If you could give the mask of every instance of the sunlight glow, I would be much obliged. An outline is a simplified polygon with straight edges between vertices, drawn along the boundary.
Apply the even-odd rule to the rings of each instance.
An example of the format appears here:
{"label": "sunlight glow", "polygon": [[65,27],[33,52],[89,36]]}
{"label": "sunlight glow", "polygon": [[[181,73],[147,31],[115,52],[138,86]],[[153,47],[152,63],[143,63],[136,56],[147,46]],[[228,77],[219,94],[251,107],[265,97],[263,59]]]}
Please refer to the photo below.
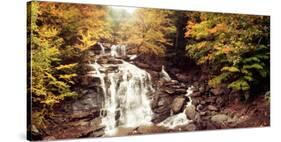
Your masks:
{"label": "sunlight glow", "polygon": [[124,10],[129,13],[131,14],[138,8],[134,7],[124,7],[116,6],[112,6],[113,9],[119,9]]}

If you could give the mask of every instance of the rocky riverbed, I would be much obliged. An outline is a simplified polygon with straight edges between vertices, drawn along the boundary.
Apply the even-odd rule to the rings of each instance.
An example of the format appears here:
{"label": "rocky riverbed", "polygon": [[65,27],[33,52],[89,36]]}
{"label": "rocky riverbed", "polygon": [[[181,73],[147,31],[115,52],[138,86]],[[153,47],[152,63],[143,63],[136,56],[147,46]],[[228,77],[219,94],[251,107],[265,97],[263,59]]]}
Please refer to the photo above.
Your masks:
{"label": "rocky riverbed", "polygon": [[[139,72],[147,72],[148,76],[143,78],[146,73],[142,73],[142,77],[134,83],[142,82],[142,78],[147,84],[150,77],[152,90],[145,92],[146,96],[149,101],[149,108],[152,112],[151,117],[144,116],[140,115],[139,117],[148,118],[150,124],[142,123],[135,123],[140,125],[129,127],[125,127],[127,121],[123,120],[130,115],[126,109],[131,108],[149,113],[150,110],[143,110],[137,106],[131,106],[131,103],[127,103],[129,106],[121,106],[117,103],[113,113],[114,119],[115,132],[113,136],[118,136],[138,134],[145,134],[171,132],[205,130],[228,128],[255,127],[269,126],[269,105],[263,97],[259,96],[246,103],[240,100],[242,93],[225,88],[211,88],[207,83],[209,76],[203,71],[199,69],[188,71],[184,71],[178,68],[166,65],[164,60],[157,60],[148,62],[135,55],[126,55],[123,50],[116,48],[115,52],[105,46],[103,50],[96,48],[91,52],[97,53],[103,52],[106,53],[111,53],[111,56],[104,54],[93,60],[89,67],[95,59],[95,64],[101,66],[98,71],[94,68],[89,68],[86,74],[82,75],[78,78],[80,85],[75,89],[78,94],[77,99],[69,101],[60,107],[55,113],[55,117],[50,118],[48,127],[42,132],[33,132],[35,136],[42,137],[46,140],[50,140],[67,138],[96,137],[108,136],[106,132],[108,126],[103,123],[105,117],[109,115],[109,110],[104,105],[106,97],[100,93],[105,91],[101,84],[105,86],[110,79],[106,78],[102,81],[100,76],[95,76],[99,73],[117,75],[116,71],[120,69],[125,62],[129,64],[133,67],[139,68]],[[120,73],[120,81],[115,82],[120,86],[124,82],[124,73]],[[151,86],[143,86],[147,91]],[[132,120],[137,120],[134,113]],[[113,99],[108,103],[113,104]],[[112,81],[108,87],[112,86]],[[129,74],[127,77],[134,76]],[[137,101],[132,103],[138,103]],[[163,124],[164,122],[169,124]]]}

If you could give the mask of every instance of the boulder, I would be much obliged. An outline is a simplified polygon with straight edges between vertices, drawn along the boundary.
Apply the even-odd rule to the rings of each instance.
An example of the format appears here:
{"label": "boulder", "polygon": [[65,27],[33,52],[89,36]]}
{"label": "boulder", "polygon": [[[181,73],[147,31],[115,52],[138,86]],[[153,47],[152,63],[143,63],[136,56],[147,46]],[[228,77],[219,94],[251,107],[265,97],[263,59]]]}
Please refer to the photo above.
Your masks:
{"label": "boulder", "polygon": [[197,128],[195,124],[191,123],[187,125],[183,128],[185,131],[195,131]]}
{"label": "boulder", "polygon": [[100,125],[102,121],[101,118],[102,117],[97,117],[99,118],[96,118],[90,121],[90,125],[93,130],[93,131],[97,131],[102,130],[106,127],[102,125]]}
{"label": "boulder", "polygon": [[211,121],[212,121],[219,124],[224,124],[226,121],[227,123],[227,121],[229,118],[230,117],[224,114],[218,114],[216,115],[215,115],[211,117]]}
{"label": "boulder", "polygon": [[191,120],[195,120],[196,112],[196,107],[193,105],[188,105],[185,109],[185,113],[187,118]]}
{"label": "boulder", "polygon": [[183,97],[176,97],[173,101],[171,107],[174,113],[178,113],[183,109],[185,102],[186,104],[186,99]]}
{"label": "boulder", "polygon": [[141,68],[148,68],[151,67],[147,64],[146,64],[139,62],[135,62],[136,65]]}
{"label": "boulder", "polygon": [[163,110],[163,112],[159,113],[155,113],[153,116],[152,121],[154,123],[160,123],[161,122],[170,116],[170,112],[169,109],[165,110],[164,109],[163,107],[164,112]]}
{"label": "boulder", "polygon": [[209,105],[207,106],[208,110],[213,111],[218,111],[218,108],[216,106],[212,105]]}
{"label": "boulder", "polygon": [[107,64],[108,62],[108,58],[101,58],[97,60],[97,63],[102,64]]}

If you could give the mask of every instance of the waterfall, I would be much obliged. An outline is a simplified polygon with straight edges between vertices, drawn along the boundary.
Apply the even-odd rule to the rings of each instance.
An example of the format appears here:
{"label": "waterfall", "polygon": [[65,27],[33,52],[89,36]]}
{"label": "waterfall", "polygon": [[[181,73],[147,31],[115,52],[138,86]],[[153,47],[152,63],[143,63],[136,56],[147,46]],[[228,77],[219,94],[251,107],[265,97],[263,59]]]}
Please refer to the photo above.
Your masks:
{"label": "waterfall", "polygon": [[112,45],[111,48],[111,56],[114,57],[121,57],[126,56],[126,46],[124,45]]}
{"label": "waterfall", "polygon": [[[174,129],[175,127],[185,125],[191,122],[192,120],[187,119],[186,115],[185,114],[185,109],[184,111],[178,114],[174,115],[171,116],[165,119],[165,120],[158,124],[158,126],[162,126],[167,128]],[[187,103],[186,107],[190,107],[188,106],[192,105],[192,101],[190,96],[189,95],[193,93],[193,89],[194,87],[192,86],[188,88],[186,92],[188,93],[184,96],[187,96],[189,98],[189,102]]]}
{"label": "waterfall", "polygon": [[[91,65],[96,71],[94,75],[100,79],[100,85],[104,99],[102,111],[103,113],[102,123],[105,127],[105,131],[106,135],[113,135],[116,131],[118,127],[136,127],[142,125],[147,125],[151,124],[151,120],[153,116],[153,113],[150,106],[150,100],[147,95],[154,91],[152,84],[151,78],[150,74],[134,65],[127,62],[121,59],[113,58],[126,55],[126,47],[124,46],[113,45],[111,48],[111,56],[108,57],[112,60],[121,61],[121,63],[109,64],[98,64],[97,61]],[[114,68],[114,70],[111,69]]]}

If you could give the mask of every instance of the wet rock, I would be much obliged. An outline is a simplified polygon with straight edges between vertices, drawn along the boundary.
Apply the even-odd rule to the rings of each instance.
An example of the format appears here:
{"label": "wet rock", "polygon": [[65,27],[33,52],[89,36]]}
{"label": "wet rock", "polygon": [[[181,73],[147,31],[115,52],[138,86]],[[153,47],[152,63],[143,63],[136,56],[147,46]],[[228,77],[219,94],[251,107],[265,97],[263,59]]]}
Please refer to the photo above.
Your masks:
{"label": "wet rock", "polygon": [[136,65],[141,68],[148,68],[151,67],[147,64],[146,64],[139,62],[135,62]]}
{"label": "wet rock", "polygon": [[199,92],[195,92],[189,95],[192,97],[197,97],[201,95],[201,93]]}
{"label": "wet rock", "polygon": [[196,106],[200,104],[201,99],[200,99],[196,97],[194,98],[192,98],[192,104]]}
{"label": "wet rock", "polygon": [[71,120],[72,121],[82,119],[84,118],[91,119],[99,116],[100,110],[98,109],[93,109],[90,111],[75,111],[71,117],[70,121]]}
{"label": "wet rock", "polygon": [[101,58],[97,60],[97,63],[102,64],[107,64],[109,60],[107,59],[109,58]]}
{"label": "wet rock", "polygon": [[185,110],[186,117],[191,120],[195,120],[196,112],[196,107],[194,105],[190,105],[186,107]]}
{"label": "wet rock", "polygon": [[160,123],[161,122],[170,116],[170,109],[168,108],[169,109],[165,108],[162,108],[162,112],[161,113],[157,112],[154,111],[155,114],[153,115],[152,122],[155,123]]}
{"label": "wet rock", "polygon": [[89,136],[94,137],[100,137],[104,135],[106,133],[103,131],[96,131],[94,132]]}
{"label": "wet rock", "polygon": [[183,97],[176,97],[173,101],[171,107],[174,113],[178,113],[182,110],[185,103],[186,103],[186,99]]}
{"label": "wet rock", "polygon": [[214,88],[209,91],[214,95],[218,96],[224,94],[224,89],[222,88]]}
{"label": "wet rock", "polygon": [[122,64],[122,61],[120,60],[113,59],[109,59],[108,62],[108,64]]}
{"label": "wet rock", "polygon": [[119,67],[116,65],[112,65],[108,67],[107,68],[107,72],[113,72],[117,70],[118,70]]}
{"label": "wet rock", "polygon": [[202,116],[204,116],[208,113],[204,111],[202,111],[198,113]]}
{"label": "wet rock", "polygon": [[218,108],[212,105],[209,105],[207,106],[208,110],[213,111],[218,111]]}

